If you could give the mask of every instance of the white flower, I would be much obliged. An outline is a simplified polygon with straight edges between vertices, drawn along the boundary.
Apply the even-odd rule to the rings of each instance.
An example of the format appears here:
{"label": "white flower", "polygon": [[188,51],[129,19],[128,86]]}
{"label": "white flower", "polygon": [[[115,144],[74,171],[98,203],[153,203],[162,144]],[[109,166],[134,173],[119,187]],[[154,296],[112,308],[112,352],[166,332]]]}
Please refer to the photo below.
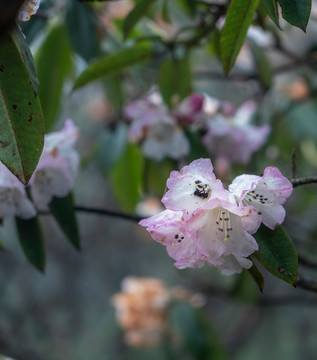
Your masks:
{"label": "white flower", "polygon": [[0,162],[0,219],[4,218],[8,216],[15,216],[20,217],[24,219],[30,219],[36,215],[36,211],[31,201],[29,200],[23,184]]}
{"label": "white flower", "polygon": [[59,197],[63,197],[67,195],[73,187],[74,181],[74,176],[78,168],[79,162],[79,156],[74,147],[75,142],[79,136],[79,132],[77,128],[71,120],[66,120],[64,127],[61,131],[52,133],[45,136],[44,148],[37,167],[30,181],[31,194],[34,204],[40,209],[45,210],[54,196]]}
{"label": "white flower", "polygon": [[40,4],[40,0],[26,0],[20,9],[18,15],[17,19],[20,21],[28,21],[32,15],[36,13],[38,9]]}

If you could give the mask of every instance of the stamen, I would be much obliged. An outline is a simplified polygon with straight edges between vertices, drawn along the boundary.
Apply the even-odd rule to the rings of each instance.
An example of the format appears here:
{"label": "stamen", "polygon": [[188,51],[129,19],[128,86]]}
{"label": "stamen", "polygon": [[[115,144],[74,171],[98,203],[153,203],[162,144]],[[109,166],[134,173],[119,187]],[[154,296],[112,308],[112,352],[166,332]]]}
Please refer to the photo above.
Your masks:
{"label": "stamen", "polygon": [[220,209],[218,212],[216,223],[218,225],[218,230],[222,233],[224,233],[224,241],[228,241],[230,237],[230,232],[234,231],[233,230],[232,226],[231,228],[230,214],[228,210],[224,209]]}
{"label": "stamen", "polygon": [[195,190],[193,194],[201,198],[206,199],[211,191],[211,190],[208,184],[203,184],[202,181],[198,180],[196,180],[195,183]]}

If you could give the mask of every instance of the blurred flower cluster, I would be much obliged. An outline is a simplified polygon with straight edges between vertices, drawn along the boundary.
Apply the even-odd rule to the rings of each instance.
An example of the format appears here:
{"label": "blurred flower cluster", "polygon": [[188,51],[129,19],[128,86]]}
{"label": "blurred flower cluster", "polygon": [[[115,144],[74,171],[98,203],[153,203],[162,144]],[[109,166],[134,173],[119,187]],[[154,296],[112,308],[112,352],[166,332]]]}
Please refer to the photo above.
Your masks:
{"label": "blurred flower cluster", "polygon": [[141,278],[130,276],[124,279],[121,285],[122,291],[113,296],[112,302],[115,307],[117,320],[125,334],[125,340],[128,345],[139,347],[150,347],[158,345],[163,339],[168,330],[168,326],[167,317],[169,308],[173,300],[184,301],[195,307],[201,307],[204,303],[204,299],[202,295],[192,293],[186,289],[181,287],[170,289],[161,281],[155,278]]}
{"label": "blurred flower cluster", "polygon": [[17,20],[22,21],[28,21],[32,15],[33,15],[36,13],[38,9],[40,4],[40,0],[26,0],[23,4],[19,11],[18,15]]}
{"label": "blurred flower cluster", "polygon": [[0,218],[11,216],[17,216],[26,219],[33,218],[36,214],[36,208],[40,210],[46,210],[53,197],[63,197],[67,195],[73,187],[74,177],[77,171],[79,163],[79,156],[74,146],[79,134],[78,128],[74,124],[70,119],[65,122],[64,128],[60,131],[55,132],[45,135],[44,148],[37,166],[31,178],[27,187],[26,187],[0,162]]}
{"label": "blurred flower cluster", "polygon": [[238,163],[245,164],[249,162],[252,154],[264,144],[270,132],[270,125],[257,126],[252,124],[252,119],[256,109],[256,102],[248,101],[238,108],[232,104],[201,94],[193,93],[172,109],[168,109],[157,91],[145,98],[137,100],[125,106],[125,116],[130,120],[129,137],[131,141],[141,144],[144,155],[155,160],[161,160],[166,157],[174,159],[181,159],[190,152],[190,144],[184,130],[195,130],[199,132],[203,144],[207,150],[218,162],[222,161],[228,167],[230,163]]}
{"label": "blurred flower cluster", "polygon": [[257,243],[252,235],[257,231],[261,223],[273,229],[284,221],[285,211],[282,205],[292,193],[293,188],[288,179],[283,176],[277,168],[273,167],[266,168],[262,177],[253,175],[242,175],[235,178],[229,187],[229,191],[224,188],[222,182],[215,177],[210,159],[198,159],[178,171],[173,171],[167,181],[168,190],[161,200],[167,209],[149,218],[140,221],[140,225],[146,227],[153,239],[166,246],[168,254],[176,261],[174,265],[180,269],[189,268],[199,268],[206,263],[217,267],[225,276],[241,272],[243,268],[249,269],[253,264],[248,257],[259,248]]}

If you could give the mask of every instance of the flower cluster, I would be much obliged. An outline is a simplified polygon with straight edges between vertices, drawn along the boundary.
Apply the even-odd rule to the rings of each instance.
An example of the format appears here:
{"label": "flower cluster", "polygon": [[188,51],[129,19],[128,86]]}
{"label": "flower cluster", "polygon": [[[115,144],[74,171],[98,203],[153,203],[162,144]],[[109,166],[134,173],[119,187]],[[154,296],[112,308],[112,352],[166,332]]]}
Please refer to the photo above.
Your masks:
{"label": "flower cluster", "polygon": [[112,298],[112,302],[116,310],[117,321],[125,333],[125,339],[128,345],[140,347],[149,347],[158,345],[162,340],[168,328],[167,319],[167,315],[170,305],[173,300],[186,302],[194,307],[202,307],[205,303],[205,299],[201,294],[192,292],[183,287],[169,288],[161,281],[155,278],[141,278],[130,276],[122,280],[122,291],[116,294]]}
{"label": "flower cluster", "polygon": [[38,9],[40,4],[40,0],[26,0],[23,4],[19,11],[18,15],[17,20],[22,21],[28,21],[32,15],[33,15],[36,13]]}
{"label": "flower cluster", "polygon": [[45,136],[44,148],[37,166],[32,176],[28,185],[30,191],[31,199],[28,197],[25,186],[0,162],[0,219],[9,216],[17,216],[26,219],[33,218],[36,214],[36,209],[45,210],[54,196],[59,197],[66,196],[73,186],[74,180],[74,176],[77,170],[79,162],[79,156],[74,147],[75,142],[79,136],[79,132],[77,128],[71,120],[66,120],[64,127],[61,131],[50,133]]}
{"label": "flower cluster", "polygon": [[168,190],[161,200],[167,209],[149,218],[140,221],[140,225],[146,227],[153,239],[166,246],[168,254],[176,261],[174,265],[180,269],[189,268],[199,268],[206,263],[219,268],[222,274],[227,275],[241,272],[243,268],[249,269],[253,264],[248,257],[259,248],[253,236],[261,222],[272,229],[283,222],[285,215],[285,211],[282,205],[292,193],[292,186],[288,179],[283,176],[277,168],[273,167],[266,168],[262,177],[251,175],[242,175],[236,178],[229,187],[229,191],[224,188],[222,182],[215,177],[210,159],[198,159],[178,171],[173,171],[167,181]]}
{"label": "flower cluster", "polygon": [[164,105],[160,95],[155,92],[146,98],[135,101],[126,106],[124,110],[126,116],[131,122],[129,130],[129,137],[131,141],[142,144],[142,149],[145,156],[157,160],[161,160],[166,157],[174,159],[180,159],[189,153],[190,147],[189,142],[185,135],[181,125],[195,122],[199,116],[201,112],[203,101],[203,95],[193,94],[182,102],[177,108],[171,111]]}
{"label": "flower cluster", "polygon": [[237,109],[231,104],[218,102],[216,99],[209,98],[208,101],[212,103],[212,110],[210,114],[206,119],[205,124],[206,133],[201,140],[210,154],[218,160],[222,159],[227,162],[232,163],[248,164],[252,154],[260,148],[265,142],[270,131],[270,125],[257,126],[252,124],[252,118],[256,109],[256,104],[252,101],[248,101],[243,104]]}
{"label": "flower cluster", "polygon": [[125,339],[128,344],[134,346],[148,347],[157,345],[161,341],[166,329],[166,319],[167,309],[171,299],[169,291],[163,283],[157,279],[151,278],[146,278],[126,277],[122,283],[122,292],[113,296],[112,301],[116,309],[116,313],[118,322],[125,332]]}
{"label": "flower cluster", "polygon": [[250,100],[237,109],[231,103],[223,102],[205,95],[193,93],[170,111],[164,104],[158,92],[144,98],[131,103],[125,107],[125,115],[131,122],[129,130],[129,137],[131,141],[142,144],[144,156],[158,160],[168,157],[175,159],[180,159],[189,153],[190,147],[189,142],[184,132],[184,128],[195,129],[202,135],[201,141],[209,153],[219,161],[223,161],[227,163],[239,163],[246,164],[250,159],[252,154],[260,148],[266,140],[270,130],[269,125],[257,126],[252,124],[252,118],[256,109],[256,104]]}

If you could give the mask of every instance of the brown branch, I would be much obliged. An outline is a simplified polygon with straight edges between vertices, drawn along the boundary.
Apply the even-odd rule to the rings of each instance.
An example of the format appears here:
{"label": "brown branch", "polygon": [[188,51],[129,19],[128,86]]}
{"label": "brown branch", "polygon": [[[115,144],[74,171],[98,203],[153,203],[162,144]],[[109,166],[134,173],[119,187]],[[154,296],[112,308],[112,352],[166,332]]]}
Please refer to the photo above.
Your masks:
{"label": "brown branch", "polygon": [[310,177],[306,177],[300,178],[290,179],[291,184],[292,182],[293,187],[297,187],[297,186],[309,184],[313,183],[317,183],[317,176],[312,176]]}
{"label": "brown branch", "polygon": [[317,269],[317,263],[301,255],[298,255],[298,260],[299,264],[300,264],[306,267],[314,269]]}
{"label": "brown branch", "polygon": [[92,208],[81,206],[76,206],[74,207],[75,211],[76,211],[100,215],[104,215],[112,217],[115,217],[136,222],[138,222],[144,218],[134,215],[132,215],[119,212],[105,209],[96,208]]}
{"label": "brown branch", "polygon": [[316,292],[317,294],[317,282],[310,280],[305,279],[301,276],[298,276],[296,286],[303,289],[308,290],[312,292]]}

